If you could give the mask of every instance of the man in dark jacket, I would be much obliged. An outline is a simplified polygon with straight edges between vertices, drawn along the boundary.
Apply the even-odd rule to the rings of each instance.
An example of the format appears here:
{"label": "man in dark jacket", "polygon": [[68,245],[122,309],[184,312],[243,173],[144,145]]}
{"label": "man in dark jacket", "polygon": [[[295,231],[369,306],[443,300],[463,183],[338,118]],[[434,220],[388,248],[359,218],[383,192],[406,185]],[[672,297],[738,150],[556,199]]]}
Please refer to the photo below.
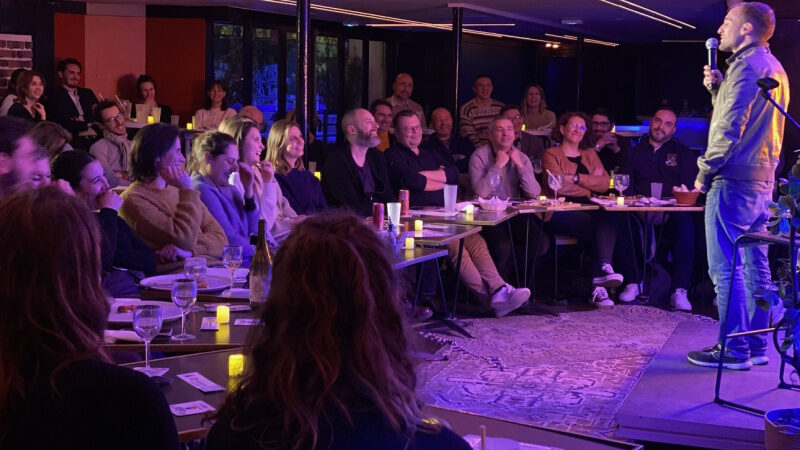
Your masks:
{"label": "man in dark jacket", "polygon": [[59,124],[73,135],[78,146],[85,146],[86,142],[82,144],[78,138],[80,133],[87,131],[93,117],[92,107],[97,103],[97,98],[92,90],[78,86],[81,77],[82,67],[79,61],[73,58],[68,58],[58,62],[57,71],[62,86],[53,88],[49,93],[45,104],[49,120]]}

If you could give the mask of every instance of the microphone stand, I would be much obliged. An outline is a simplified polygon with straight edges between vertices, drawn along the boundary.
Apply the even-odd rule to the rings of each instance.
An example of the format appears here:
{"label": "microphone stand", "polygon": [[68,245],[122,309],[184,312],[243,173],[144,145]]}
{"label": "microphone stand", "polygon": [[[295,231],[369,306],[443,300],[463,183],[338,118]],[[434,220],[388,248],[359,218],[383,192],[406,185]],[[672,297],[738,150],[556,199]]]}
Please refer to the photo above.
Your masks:
{"label": "microphone stand", "polygon": [[[785,110],[781,105],[777,103],[771,95],[768,89],[762,88],[760,93],[765,99],[772,103],[775,108],[796,127],[800,130],[800,124],[789,114]],[[800,149],[794,151],[796,152],[800,152]]]}

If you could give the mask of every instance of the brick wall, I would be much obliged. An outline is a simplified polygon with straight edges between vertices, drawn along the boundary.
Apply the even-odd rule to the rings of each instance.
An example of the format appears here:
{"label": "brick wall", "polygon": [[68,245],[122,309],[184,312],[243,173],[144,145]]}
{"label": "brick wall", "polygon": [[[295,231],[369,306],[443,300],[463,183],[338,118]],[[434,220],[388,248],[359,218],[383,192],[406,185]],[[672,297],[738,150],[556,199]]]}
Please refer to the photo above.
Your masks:
{"label": "brick wall", "polygon": [[33,52],[32,37],[29,35],[5,34],[0,34],[0,92],[4,92],[8,85],[8,81],[11,74],[14,70],[21,67],[31,69],[32,65]]}

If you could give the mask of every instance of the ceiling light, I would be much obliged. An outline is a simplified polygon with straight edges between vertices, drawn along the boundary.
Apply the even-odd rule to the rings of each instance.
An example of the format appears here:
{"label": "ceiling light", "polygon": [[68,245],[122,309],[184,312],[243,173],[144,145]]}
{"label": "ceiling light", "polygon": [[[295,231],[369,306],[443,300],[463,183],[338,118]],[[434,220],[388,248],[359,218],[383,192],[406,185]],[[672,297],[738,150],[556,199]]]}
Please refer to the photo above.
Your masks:
{"label": "ceiling light", "polygon": [[[620,45],[617,43],[606,41],[584,38],[584,43],[587,43],[601,45],[612,47],[616,47]],[[572,35],[560,35],[545,33],[545,36],[556,38],[564,39],[572,41],[577,41],[579,37]]]}
{"label": "ceiling light", "polygon": [[[406,27],[428,27],[432,23],[420,22],[410,22],[412,21],[404,23],[367,23],[366,26],[383,28]],[[471,23],[469,24],[464,24],[461,26],[476,27],[514,27],[517,25],[513,23]],[[451,27],[452,23],[433,23],[433,25],[447,27]]]}
{"label": "ceiling light", "polygon": [[641,6],[635,3],[625,0],[617,0],[619,1],[658,15],[671,21],[665,20],[635,9],[624,6],[623,5],[606,0],[599,0],[599,1],[625,10],[644,17],[660,22],[678,29],[684,29],[680,24],[693,29],[696,27],[677,20],[665,15]]}
{"label": "ceiling light", "polygon": [[555,42],[552,46],[552,48],[556,49],[560,47],[560,44],[556,43]]}
{"label": "ceiling light", "polygon": [[669,16],[653,10],[647,8],[630,1],[626,0],[616,0],[622,3],[627,4],[656,15],[681,25],[683,25],[689,28],[694,29],[696,28],[693,25],[680,21]]}
{"label": "ceiling light", "polygon": [[583,20],[581,19],[562,19],[561,23],[565,25],[579,25],[583,24]]}
{"label": "ceiling light", "polygon": [[549,42],[545,44],[545,47],[549,48],[552,47],[552,44]]}

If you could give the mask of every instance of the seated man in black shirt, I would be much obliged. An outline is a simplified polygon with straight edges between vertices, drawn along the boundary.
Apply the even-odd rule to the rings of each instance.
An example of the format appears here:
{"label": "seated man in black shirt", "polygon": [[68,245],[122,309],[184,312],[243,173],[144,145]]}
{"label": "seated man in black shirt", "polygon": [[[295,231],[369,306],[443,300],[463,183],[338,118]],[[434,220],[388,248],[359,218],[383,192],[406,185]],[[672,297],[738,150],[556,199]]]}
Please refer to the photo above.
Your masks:
{"label": "seated man in black shirt", "polygon": [[611,112],[604,108],[598,108],[591,114],[591,121],[590,125],[592,142],[604,167],[609,173],[620,170],[621,161],[625,153],[630,150],[631,144],[630,139],[611,132],[615,124]]}
{"label": "seated man in black shirt", "polygon": [[[671,195],[673,187],[683,184],[691,189],[698,172],[697,155],[684,145],[672,138],[676,128],[677,116],[671,109],[660,109],[654,114],[647,137],[628,152],[621,162],[620,173],[630,174],[630,188],[626,194],[652,196],[651,183],[662,183],[662,197]],[[671,274],[671,304],[676,310],[691,311],[692,307],[686,292],[690,286],[695,250],[695,225],[694,218],[690,212],[670,212],[664,217],[659,213],[648,213],[647,222],[656,224],[663,223],[665,234],[671,238],[672,269]],[[626,227],[621,227],[617,243],[618,266],[625,279],[630,281],[619,296],[619,301],[628,302],[634,300],[639,293],[642,274],[637,274],[631,256],[631,241]],[[633,248],[642,248],[638,244]]]}
{"label": "seated man in black shirt", "polygon": [[[447,184],[455,184],[458,178],[458,169],[437,152],[421,148],[422,130],[418,116],[412,110],[402,110],[395,115],[393,124],[397,138],[396,144],[385,152],[389,168],[390,179],[395,190],[406,189],[410,191],[410,206],[443,206],[444,202],[443,188]],[[460,272],[461,280],[479,296],[494,312],[496,316],[501,317],[516,309],[528,300],[531,292],[526,288],[516,289],[505,282],[499,274],[483,238],[476,233],[465,238]],[[447,247],[451,261],[454,265],[458,263],[458,242],[451,242]]]}
{"label": "seated man in black shirt", "polygon": [[444,156],[447,160],[456,165],[460,174],[468,174],[469,170],[469,158],[475,148],[474,144],[467,138],[452,133],[453,129],[453,121],[452,116],[446,108],[437,108],[432,112],[431,119],[431,126],[436,133],[419,146],[428,150],[433,150]]}

